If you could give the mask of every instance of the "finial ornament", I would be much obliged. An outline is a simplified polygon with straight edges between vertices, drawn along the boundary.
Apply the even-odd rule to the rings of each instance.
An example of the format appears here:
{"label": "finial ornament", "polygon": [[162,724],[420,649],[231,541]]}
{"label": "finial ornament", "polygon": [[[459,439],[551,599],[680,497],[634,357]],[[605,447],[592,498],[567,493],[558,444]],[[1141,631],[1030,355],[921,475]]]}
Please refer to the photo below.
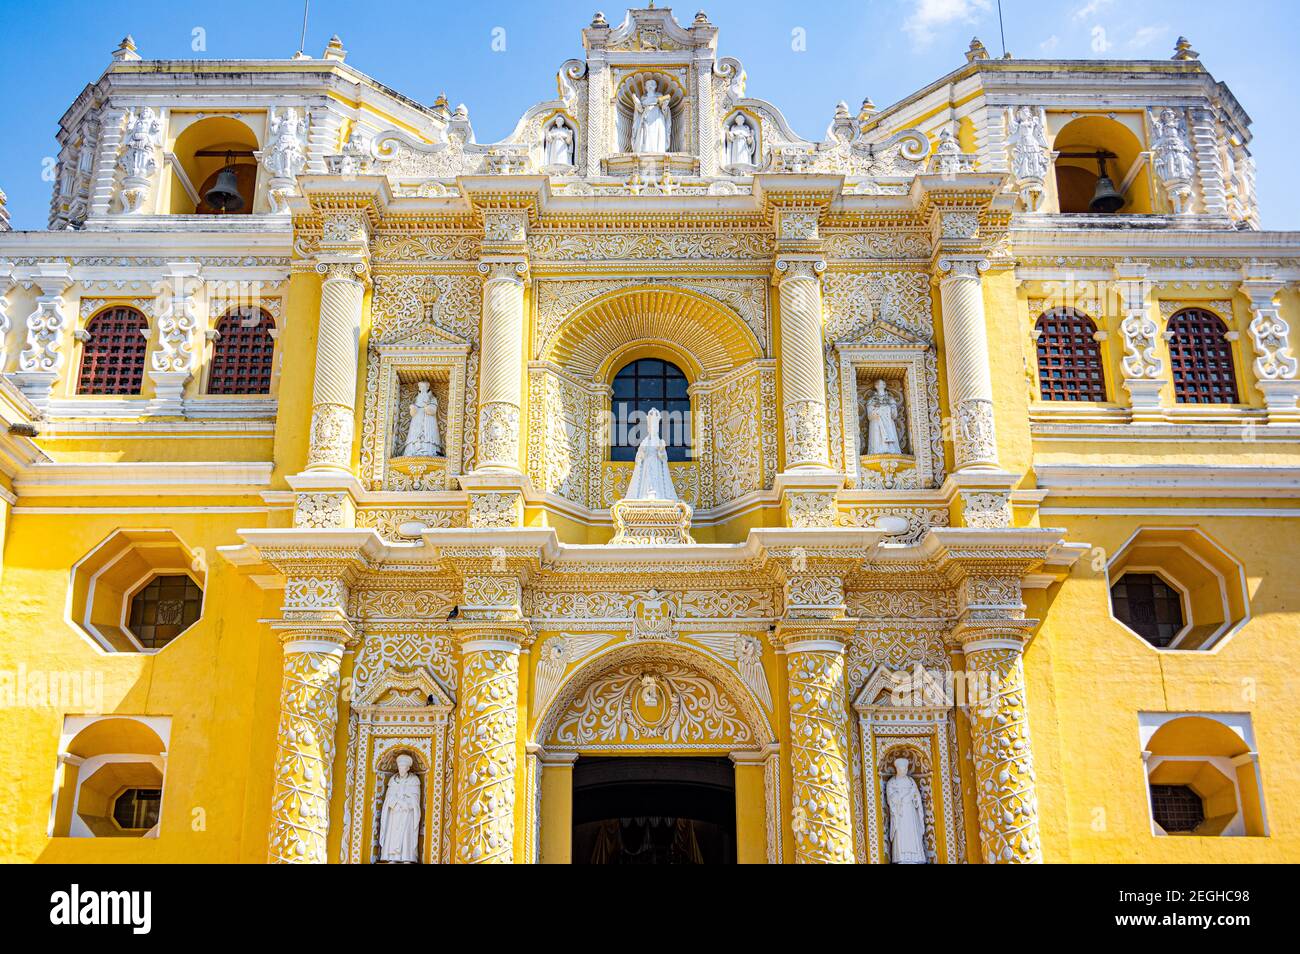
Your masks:
{"label": "finial ornament", "polygon": [[986,60],[990,58],[986,47],[978,37],[973,37],[965,57],[969,63],[978,60]]}
{"label": "finial ornament", "polygon": [[1171,58],[1175,60],[1190,61],[1199,59],[1199,53],[1193,49],[1189,40],[1184,36],[1180,36],[1176,42],[1174,55]]}
{"label": "finial ornament", "polygon": [[127,34],[122,40],[117,49],[113,52],[112,57],[114,61],[137,61],[141,59],[132,35]]}

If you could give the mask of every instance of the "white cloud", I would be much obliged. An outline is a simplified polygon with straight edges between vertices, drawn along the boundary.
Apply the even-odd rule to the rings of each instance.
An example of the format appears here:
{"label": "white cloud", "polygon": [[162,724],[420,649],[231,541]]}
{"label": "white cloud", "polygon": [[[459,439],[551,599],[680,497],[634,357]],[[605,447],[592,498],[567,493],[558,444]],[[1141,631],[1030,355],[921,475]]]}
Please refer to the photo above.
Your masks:
{"label": "white cloud", "polygon": [[1098,54],[1105,53],[1111,48],[1112,44],[1108,39],[1105,28],[1099,25],[1094,25],[1091,30],[1091,48],[1093,52]]}
{"label": "white cloud", "polygon": [[937,31],[956,22],[974,22],[978,17],[991,9],[991,0],[913,0],[912,12],[904,19],[903,30],[911,36],[914,43],[919,46],[926,46],[935,38]]}
{"label": "white cloud", "polygon": [[1143,26],[1136,30],[1127,43],[1127,48],[1135,50],[1145,48],[1161,38],[1168,35],[1169,29],[1166,24]]}
{"label": "white cloud", "polygon": [[1045,53],[1051,52],[1059,46],[1060,40],[1056,33],[1039,43],[1039,50]]}
{"label": "white cloud", "polygon": [[1113,3],[1113,0],[1086,0],[1088,1],[1076,9],[1073,14],[1073,19],[1077,21],[1087,19],[1092,17]]}

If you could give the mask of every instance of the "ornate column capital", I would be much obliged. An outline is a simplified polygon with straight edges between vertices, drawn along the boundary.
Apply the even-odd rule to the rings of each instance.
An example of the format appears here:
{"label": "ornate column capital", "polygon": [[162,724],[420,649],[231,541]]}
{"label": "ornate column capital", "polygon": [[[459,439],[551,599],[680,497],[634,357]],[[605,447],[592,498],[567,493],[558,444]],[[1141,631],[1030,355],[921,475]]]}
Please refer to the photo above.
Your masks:
{"label": "ornate column capital", "polygon": [[827,261],[819,255],[792,255],[778,255],[774,260],[771,278],[772,284],[778,286],[789,280],[811,280],[819,282],[827,267]]}
{"label": "ornate column capital", "polygon": [[939,281],[941,285],[955,281],[980,281],[982,274],[990,268],[990,260],[982,255],[944,255],[937,260],[936,267],[940,276]]}
{"label": "ornate column capital", "polygon": [[363,257],[330,255],[318,257],[313,267],[317,274],[321,275],[323,282],[341,281],[365,285],[370,279],[369,262]]}
{"label": "ornate column capital", "polygon": [[527,283],[530,277],[530,263],[527,257],[495,257],[485,258],[477,264],[476,269],[483,278],[485,283],[496,282],[510,282],[521,286]]}

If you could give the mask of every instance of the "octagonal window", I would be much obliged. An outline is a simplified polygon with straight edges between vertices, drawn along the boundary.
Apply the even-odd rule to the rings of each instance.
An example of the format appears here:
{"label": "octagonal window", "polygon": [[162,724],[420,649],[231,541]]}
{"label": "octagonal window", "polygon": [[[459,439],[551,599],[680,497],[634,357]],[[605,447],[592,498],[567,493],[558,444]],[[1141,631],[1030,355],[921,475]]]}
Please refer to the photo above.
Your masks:
{"label": "octagonal window", "polygon": [[114,821],[120,828],[131,831],[152,829],[158,823],[161,804],[161,789],[132,787],[125,790],[115,798],[112,812]]}
{"label": "octagonal window", "polygon": [[1153,573],[1126,573],[1110,588],[1114,616],[1155,646],[1165,648],[1181,633],[1185,624],[1181,596],[1159,576]]}
{"label": "octagonal window", "polygon": [[157,575],[132,597],[130,605],[129,629],[146,649],[158,649],[165,645],[194,623],[200,617],[203,593],[201,589],[187,574]]}
{"label": "octagonal window", "polygon": [[1153,819],[1168,833],[1195,832],[1205,821],[1204,803],[1195,790],[1188,785],[1160,785],[1154,784],[1150,786]]}

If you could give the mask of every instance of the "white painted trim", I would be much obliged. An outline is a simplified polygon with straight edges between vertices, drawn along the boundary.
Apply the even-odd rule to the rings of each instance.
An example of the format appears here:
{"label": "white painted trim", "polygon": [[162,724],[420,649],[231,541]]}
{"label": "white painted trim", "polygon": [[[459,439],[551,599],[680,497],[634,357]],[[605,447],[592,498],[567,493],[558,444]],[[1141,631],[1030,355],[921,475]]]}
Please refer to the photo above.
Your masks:
{"label": "white painted trim", "polygon": [[1292,509],[1272,508],[1138,508],[1118,506],[1113,508],[1091,507],[1042,507],[1039,512],[1041,516],[1157,516],[1184,517],[1190,516],[1223,517],[1300,518],[1300,507]]}
{"label": "white painted trim", "polygon": [[1181,496],[1300,498],[1300,467],[1137,464],[1132,465],[1052,464],[1035,464],[1034,471],[1038,486],[1047,490],[1049,498],[1076,496],[1096,497],[1141,495],[1151,493],[1164,497]]}
{"label": "white painted trim", "polygon": [[283,644],[283,651],[285,655],[301,653],[320,653],[330,655],[336,655],[342,659],[344,647],[341,643],[335,640],[303,638],[286,640]]}
{"label": "white painted trim", "polygon": [[847,651],[845,644],[836,640],[816,639],[807,639],[785,643],[784,648],[787,653],[808,652],[829,652],[843,654]]}
{"label": "white painted trim", "polygon": [[[463,653],[486,651],[502,651],[518,655],[521,650],[520,644],[511,640],[476,639],[466,641],[460,645]],[[490,627],[490,622],[484,625]]]}
{"label": "white painted trim", "polygon": [[269,462],[151,462],[111,463],[88,462],[35,464],[26,469],[14,483],[19,496],[55,497],[70,496],[156,496],[160,489],[188,495],[228,495],[257,492],[269,488],[274,464]]}

